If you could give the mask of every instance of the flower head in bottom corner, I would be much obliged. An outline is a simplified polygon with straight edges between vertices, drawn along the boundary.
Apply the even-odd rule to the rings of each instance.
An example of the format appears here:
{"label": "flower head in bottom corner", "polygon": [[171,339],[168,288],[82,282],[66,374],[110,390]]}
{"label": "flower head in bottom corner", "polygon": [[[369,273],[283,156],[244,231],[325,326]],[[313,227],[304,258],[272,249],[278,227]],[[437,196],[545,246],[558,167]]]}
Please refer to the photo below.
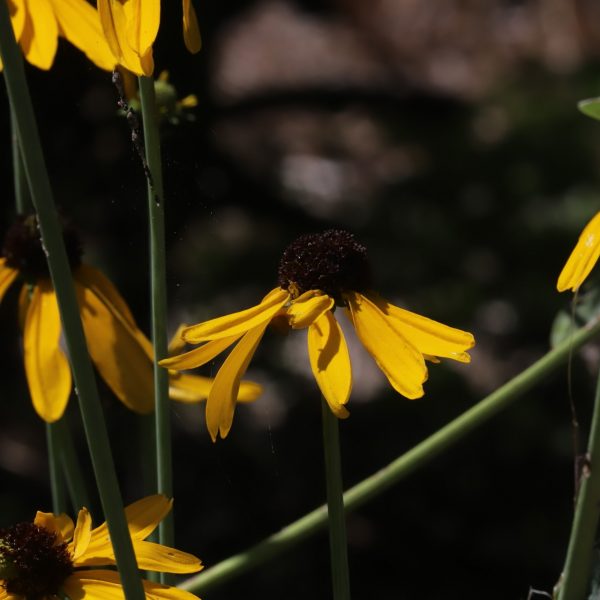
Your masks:
{"label": "flower head in bottom corner", "polygon": [[249,364],[268,325],[272,323],[295,329],[307,329],[308,355],[312,371],[319,388],[333,413],[341,419],[349,415],[346,407],[352,385],[352,370],[346,341],[335,315],[337,309],[345,310],[360,341],[376,362],[396,391],[410,399],[422,397],[428,373],[425,361],[439,362],[440,357],[466,362],[471,361],[467,350],[474,346],[474,337],[470,333],[450,327],[393,305],[370,291],[370,277],[365,248],[347,231],[329,230],[322,233],[302,236],[286,249],[280,262],[278,287],[272,290],[254,307],[183,329],[182,337],[185,342],[201,345],[188,352],[160,361],[160,365],[173,369],[190,369],[203,365],[231,346],[236,344],[218,372],[208,397],[206,408],[207,427],[214,442],[219,435],[224,438],[231,428],[239,383]]}
{"label": "flower head in bottom corner", "polygon": [[[114,566],[116,562],[106,523],[94,528],[88,510],[84,508],[79,511],[76,525],[68,516],[38,512],[33,522],[25,522],[0,530],[0,600],[54,600],[65,594],[71,600],[100,600],[124,598],[118,571],[104,568]],[[147,570],[182,574],[196,572],[202,569],[201,561],[193,555],[145,540],[172,508],[172,501],[161,495],[154,495],[127,506],[125,514],[138,567]],[[194,600],[197,596],[179,589],[143,580],[146,597],[152,600]]]}

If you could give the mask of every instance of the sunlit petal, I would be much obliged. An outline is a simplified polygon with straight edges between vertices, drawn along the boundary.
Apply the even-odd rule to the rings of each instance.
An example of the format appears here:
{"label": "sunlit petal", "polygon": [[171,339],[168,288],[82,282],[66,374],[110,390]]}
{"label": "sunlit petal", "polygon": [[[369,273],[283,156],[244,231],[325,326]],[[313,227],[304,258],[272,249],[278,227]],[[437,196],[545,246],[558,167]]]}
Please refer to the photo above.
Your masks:
{"label": "sunlit petal", "polygon": [[27,0],[27,8],[25,21],[20,40],[21,47],[28,62],[41,69],[48,70],[52,65],[56,53],[58,42],[58,25],[51,4],[48,0]]}
{"label": "sunlit petal", "polygon": [[55,293],[49,280],[40,280],[32,293],[29,309],[26,316],[24,330],[24,358],[26,374],[33,405],[39,416],[47,422],[54,422],[61,417],[66,407],[71,389],[71,374],[68,362],[59,345],[61,330],[61,323]]}
{"label": "sunlit petal", "polygon": [[183,370],[196,368],[205,364],[217,356],[242,336],[242,333],[208,342],[192,350],[177,356],[170,357],[159,361],[159,365],[170,369]]}
{"label": "sunlit petal", "polygon": [[344,407],[348,400],[352,385],[352,374],[349,354],[345,339],[338,323],[331,311],[326,311],[308,327],[308,352],[312,370],[320,390],[334,414],[340,418],[346,418],[349,413]]}
{"label": "sunlit petal", "polygon": [[184,329],[182,336],[188,343],[199,343],[204,341],[220,339],[244,333],[270,320],[289,299],[289,293],[280,288],[276,288],[267,294],[260,304],[245,310],[207,321]]}
{"label": "sunlit petal", "polygon": [[46,0],[51,3],[62,34],[68,40],[79,49],[93,62],[99,67],[106,70],[112,70],[117,63],[106,41],[100,22],[98,12],[85,0]]}
{"label": "sunlit petal", "polygon": [[[169,395],[172,400],[188,403],[194,403],[206,400],[215,379],[201,376],[171,372],[169,376]],[[262,392],[262,386],[256,383],[249,381],[241,381],[238,395],[237,402],[250,402],[256,400]]]}
{"label": "sunlit petal", "polygon": [[470,356],[466,351],[475,345],[474,337],[471,333],[447,326],[441,323],[393,305],[379,297],[370,295],[369,298],[384,314],[397,321],[404,337],[423,354],[435,357],[444,357],[466,363],[470,362]]}
{"label": "sunlit petal", "polygon": [[2,301],[6,292],[10,286],[14,281],[18,275],[19,271],[13,268],[6,265],[6,258],[0,258],[0,302]]}
{"label": "sunlit petal", "polygon": [[396,324],[364,296],[355,292],[349,292],[345,296],[349,306],[349,315],[353,323],[360,341],[375,360],[395,390],[410,399],[420,398],[424,393],[422,385],[427,380],[427,370],[423,356],[402,334]]}
{"label": "sunlit petal", "polygon": [[334,304],[334,299],[316,289],[303,294],[292,302],[286,311],[289,318],[289,324],[292,328],[297,329],[307,327],[317,320],[321,315],[332,308]]}
{"label": "sunlit petal", "polygon": [[22,34],[25,23],[26,13],[25,0],[8,0],[8,7],[12,25],[16,40],[19,41]]}
{"label": "sunlit petal", "polygon": [[240,381],[245,372],[268,325],[268,320],[247,332],[236,345],[227,358],[218,372],[208,398],[206,406],[206,421],[209,432],[213,441],[216,441],[217,433],[220,433],[221,437],[225,438],[231,428]]}
{"label": "sunlit petal", "polygon": [[183,31],[184,41],[187,48],[191,53],[197,53],[201,48],[201,39],[199,27],[195,10],[190,0],[183,0]]}
{"label": "sunlit petal", "polygon": [[[131,48],[141,57],[145,55],[151,47],[155,40],[157,35],[160,23],[160,0],[126,0],[123,5],[127,21],[127,40]],[[115,0],[119,3],[123,0]]]}
{"label": "sunlit petal", "polygon": [[91,533],[92,521],[90,513],[85,507],[79,510],[77,522],[73,536],[72,549],[72,555],[74,563],[77,566],[81,557],[85,555],[91,540]]}
{"label": "sunlit petal", "polygon": [[568,259],[559,276],[557,284],[557,288],[559,292],[569,289],[576,291],[585,280],[596,263],[600,255],[600,212],[598,212],[590,221],[583,230],[574,249]]}
{"label": "sunlit petal", "polygon": [[59,541],[67,541],[72,538],[74,531],[74,527],[72,519],[64,514],[58,515],[37,511],[34,521],[34,524],[57,534]]}
{"label": "sunlit petal", "polygon": [[145,541],[134,541],[134,550],[139,568],[154,571],[160,571],[172,573],[190,573],[198,571],[202,568],[201,561],[194,556],[188,553],[154,543]]}
{"label": "sunlit petal", "polygon": [[113,310],[113,305],[102,302],[102,297],[97,296],[92,289],[85,287],[76,278],[76,291],[84,330],[90,355],[98,370],[115,395],[130,409],[142,414],[151,412],[154,407],[152,364],[145,349],[140,343],[138,334],[120,314]]}

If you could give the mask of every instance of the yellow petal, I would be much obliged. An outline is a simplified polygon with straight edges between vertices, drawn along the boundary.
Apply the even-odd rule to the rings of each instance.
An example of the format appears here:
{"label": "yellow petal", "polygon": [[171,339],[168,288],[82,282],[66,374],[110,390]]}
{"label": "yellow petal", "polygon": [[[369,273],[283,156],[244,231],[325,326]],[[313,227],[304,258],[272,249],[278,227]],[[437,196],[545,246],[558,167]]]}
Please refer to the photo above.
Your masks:
{"label": "yellow petal", "polygon": [[[171,372],[169,376],[169,395],[172,400],[188,403],[194,403],[206,400],[215,379],[200,376]],[[261,394],[263,389],[261,385],[250,381],[241,381],[238,395],[237,402],[250,402],[256,400]]]}
{"label": "yellow petal", "polygon": [[68,40],[80,50],[95,64],[102,69],[111,70],[115,67],[116,61],[107,43],[103,33],[98,12],[85,0],[46,0],[51,3],[62,34]]}
{"label": "yellow petal", "polygon": [[167,358],[159,361],[159,365],[170,369],[181,370],[196,368],[205,364],[214,358],[242,336],[242,333],[209,342],[199,347],[180,355]]}
{"label": "yellow petal", "polygon": [[18,316],[19,326],[22,332],[23,331],[27,312],[29,310],[30,300],[30,284],[26,284],[21,287],[19,294],[18,303]]}
{"label": "yellow petal", "polygon": [[[130,534],[133,540],[141,541],[150,535],[171,509],[173,502],[161,494],[149,496],[131,504],[125,508],[125,514]],[[111,564],[105,559],[108,558],[114,562],[114,552],[110,540],[107,524],[104,523],[91,531],[91,539],[86,552],[78,562],[78,566],[106,564]]]}
{"label": "yellow petal", "polygon": [[48,70],[52,65],[56,53],[58,41],[58,24],[50,3],[46,0],[27,0],[27,12],[20,43],[22,49],[28,62],[41,69]]}
{"label": "yellow petal", "polygon": [[202,565],[200,560],[191,554],[158,544],[144,541],[136,541],[134,544],[134,550],[139,568],[152,571],[175,573],[190,573],[198,571],[202,569]]}
{"label": "yellow petal", "polygon": [[466,363],[470,362],[470,355],[465,351],[475,346],[475,340],[471,333],[451,327],[417,314],[392,305],[382,298],[369,296],[370,300],[376,305],[379,310],[392,319],[397,321],[404,337],[423,354],[435,357],[444,357]]}
{"label": "yellow petal", "polygon": [[345,296],[349,306],[349,315],[353,323],[360,341],[375,360],[388,379],[394,389],[409,399],[420,398],[424,393],[422,385],[427,380],[427,370],[422,354],[404,337],[394,321],[381,312],[377,307],[364,296],[355,292],[349,292]]}
{"label": "yellow petal", "polygon": [[183,0],[183,31],[184,41],[187,48],[191,53],[197,53],[201,48],[201,38],[196,13],[194,8],[190,0]]}
{"label": "yellow petal", "polygon": [[600,255],[600,212],[598,212],[590,221],[583,230],[574,249],[568,259],[559,276],[557,284],[557,288],[559,292],[569,289],[576,291],[585,280],[596,263]]}
{"label": "yellow petal", "polygon": [[312,370],[320,390],[334,414],[339,418],[346,418],[349,413],[344,407],[349,398],[352,385],[352,374],[349,354],[345,339],[338,323],[331,311],[327,311],[308,327],[308,352]]}
{"label": "yellow petal", "polygon": [[73,521],[67,515],[63,514],[57,516],[52,513],[46,513],[38,511],[34,520],[34,524],[40,527],[42,527],[56,534],[57,534],[59,541],[66,541],[72,538],[74,530]]}
{"label": "yellow petal", "polygon": [[6,265],[6,258],[0,258],[0,302],[2,301],[6,292],[10,286],[14,281],[18,275],[19,271],[13,268]]}
{"label": "yellow petal", "polygon": [[231,428],[235,406],[235,400],[238,394],[239,384],[266,329],[268,320],[250,330],[244,335],[234,348],[225,361],[217,374],[206,403],[206,423],[213,442],[216,441],[217,433],[220,433],[221,437],[225,438]]}
{"label": "yellow petal", "polygon": [[334,299],[318,291],[311,291],[303,294],[291,303],[287,310],[287,314],[289,317],[289,323],[292,328],[297,329],[308,327],[322,315],[333,307],[334,303]]}
{"label": "yellow petal", "polygon": [[127,12],[125,8],[131,1],[123,2],[119,0],[98,0],[97,6],[101,24],[106,40],[117,62],[130,71],[137,75],[141,75],[145,74],[140,55],[136,53],[129,43],[128,38],[128,29],[129,25]]}
{"label": "yellow petal", "polygon": [[[127,20],[127,39],[130,47],[141,57],[145,55],[154,43],[157,35],[160,23],[160,0],[124,0],[123,5]],[[123,0],[115,0],[119,3]]]}
{"label": "yellow petal", "polygon": [[21,37],[24,28],[26,15],[26,8],[23,0],[8,0],[8,7],[12,25],[16,40],[19,41]]}
{"label": "yellow petal", "polygon": [[245,310],[204,322],[184,329],[182,336],[187,343],[199,343],[205,341],[219,339],[245,333],[250,330],[269,321],[289,299],[289,293],[277,287],[266,295],[260,304]]}
{"label": "yellow petal", "polygon": [[41,280],[33,291],[25,321],[24,334],[24,358],[26,374],[34,408],[40,417],[47,422],[54,422],[61,417],[67,404],[71,389],[71,374],[68,362],[59,345],[61,330],[61,323],[55,293],[49,280]]}
{"label": "yellow petal", "polygon": [[[70,600],[123,600],[124,598],[119,576],[115,571],[103,570],[86,570],[73,573],[64,583],[64,589]],[[145,594],[147,600],[199,600],[195,595],[180,589],[142,580]]]}
{"label": "yellow petal", "polygon": [[76,291],[84,330],[90,355],[99,372],[113,392],[127,407],[136,412],[144,414],[152,411],[154,407],[152,364],[144,347],[140,344],[139,335],[114,309],[113,305],[104,303],[101,297],[97,296],[92,289],[85,287],[76,279]]}
{"label": "yellow petal", "polygon": [[168,345],[168,352],[169,356],[181,353],[185,347],[185,343],[182,337],[182,331],[189,326],[185,324],[181,324],[173,335]]}
{"label": "yellow petal", "polygon": [[84,506],[79,512],[71,546],[72,557],[75,565],[77,565],[79,558],[85,555],[91,539],[91,533],[92,521],[88,510]]}

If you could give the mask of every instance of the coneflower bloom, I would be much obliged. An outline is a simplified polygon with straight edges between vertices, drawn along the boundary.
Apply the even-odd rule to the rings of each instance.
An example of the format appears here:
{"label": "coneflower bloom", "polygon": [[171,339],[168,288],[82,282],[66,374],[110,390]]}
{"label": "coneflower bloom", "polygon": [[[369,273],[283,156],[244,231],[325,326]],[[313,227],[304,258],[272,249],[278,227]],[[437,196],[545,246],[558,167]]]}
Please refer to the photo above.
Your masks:
{"label": "coneflower bloom", "polygon": [[24,0],[7,0],[15,37],[20,46],[27,61],[40,69],[48,70],[53,64],[57,49],[59,37],[63,37],[83,52],[94,64],[103,69],[110,70],[114,68],[116,61],[105,39],[97,10],[85,0]]}
{"label": "coneflower bloom", "polygon": [[[153,73],[154,67],[152,47],[156,38],[160,24],[160,0],[98,0],[98,9],[103,29],[112,53],[119,64],[137,75],[144,75],[149,76]],[[201,49],[201,39],[195,10],[190,0],[182,0],[183,22],[183,35],[185,44],[190,52],[195,53]]]}
{"label": "coneflower bloom", "polygon": [[594,267],[600,256],[600,211],[590,220],[581,233],[577,243],[561,272],[558,279],[557,288],[559,292],[569,289],[573,291],[577,291]]}
{"label": "coneflower bloom", "polygon": [[[54,422],[61,417],[66,407],[72,386],[71,372],[65,352],[61,346],[61,324],[56,295],[50,278],[35,216],[19,216],[6,235],[0,263],[0,303],[9,287],[20,275],[24,280],[19,299],[19,311],[23,337],[25,371],[33,405],[39,416],[47,422]],[[73,274],[82,323],[92,361],[111,390],[128,408],[141,414],[151,413],[154,407],[153,368],[153,345],[138,327],[128,306],[113,284],[97,269],[81,263],[82,248],[74,229],[65,227],[64,240]],[[196,402],[206,398],[212,384],[211,379],[173,373],[169,379],[170,393],[173,398],[185,402]],[[261,393],[260,385],[249,382],[243,385],[240,391],[241,401],[251,401]]]}
{"label": "coneflower bloom", "polygon": [[[109,598],[124,598],[118,571],[101,567],[113,567],[116,562],[106,523],[92,529],[92,520],[87,508],[79,510],[76,526],[67,515],[57,515],[38,511],[33,522],[25,522],[0,530],[0,600],[57,600],[65,595],[72,600],[105,600]],[[193,555],[145,540],[172,508],[172,501],[161,495],[154,495],[134,503],[124,509],[139,569],[173,573],[192,573],[203,569],[200,560]],[[153,600],[198,600],[193,594],[176,588],[142,580],[146,598]]]}
{"label": "coneflower bloom", "polygon": [[355,241],[352,235],[344,231],[330,230],[323,233],[302,236],[290,245],[283,254],[279,268],[278,286],[272,290],[254,307],[189,327],[182,331],[183,341],[202,345],[186,353],[160,361],[160,365],[173,369],[190,369],[203,365],[231,346],[235,345],[218,372],[208,397],[206,407],[207,426],[213,441],[228,434],[232,423],[238,386],[268,325],[274,321],[294,329],[307,329],[308,355],[312,371],[321,392],[333,413],[341,419],[349,415],[345,407],[349,397],[352,384],[351,363],[345,339],[335,315],[336,309],[344,310],[352,323],[360,341],[375,360],[395,390],[409,399],[421,398],[428,373],[425,359],[439,363],[438,356],[469,363],[470,357],[466,351],[475,344],[472,334],[445,325],[390,304],[370,290],[370,275],[366,257],[366,248]]}

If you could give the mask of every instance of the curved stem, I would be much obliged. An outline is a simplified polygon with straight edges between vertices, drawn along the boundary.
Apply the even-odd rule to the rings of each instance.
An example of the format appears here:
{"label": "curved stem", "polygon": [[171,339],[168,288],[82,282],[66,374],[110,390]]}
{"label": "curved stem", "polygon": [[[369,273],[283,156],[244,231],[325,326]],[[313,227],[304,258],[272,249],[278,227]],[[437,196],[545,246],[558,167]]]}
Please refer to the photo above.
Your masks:
{"label": "curved stem", "polygon": [[581,472],[573,522],[568,548],[562,575],[557,587],[559,600],[579,600],[587,597],[587,592],[590,586],[590,577],[592,569],[593,552],[600,512],[600,372],[597,382],[593,414],[588,444],[588,449]]}
{"label": "curved stem", "polygon": [[[519,398],[547,375],[566,362],[572,352],[580,347],[600,332],[600,320],[597,318],[586,326],[578,330],[567,340],[549,352],[525,370],[464,413],[382,469],[353,487],[344,494],[345,511],[354,510],[382,493],[456,443]],[[278,556],[323,529],[327,523],[327,509],[322,506],[289,525],[248,550],[230,557],[218,564],[183,582],[179,587],[197,593],[212,589]]]}
{"label": "curved stem", "polygon": [[22,55],[16,42],[10,20],[7,3],[0,1],[0,55],[4,64],[4,75],[10,103],[15,116],[16,130],[33,203],[37,213],[43,245],[59,307],[64,334],[97,483],[125,595],[128,600],[141,600],[145,597],[124,513],[123,506],[104,419],[95,383],[95,377],[87,349],[71,274],[39,137],[32,104],[26,81]]}

